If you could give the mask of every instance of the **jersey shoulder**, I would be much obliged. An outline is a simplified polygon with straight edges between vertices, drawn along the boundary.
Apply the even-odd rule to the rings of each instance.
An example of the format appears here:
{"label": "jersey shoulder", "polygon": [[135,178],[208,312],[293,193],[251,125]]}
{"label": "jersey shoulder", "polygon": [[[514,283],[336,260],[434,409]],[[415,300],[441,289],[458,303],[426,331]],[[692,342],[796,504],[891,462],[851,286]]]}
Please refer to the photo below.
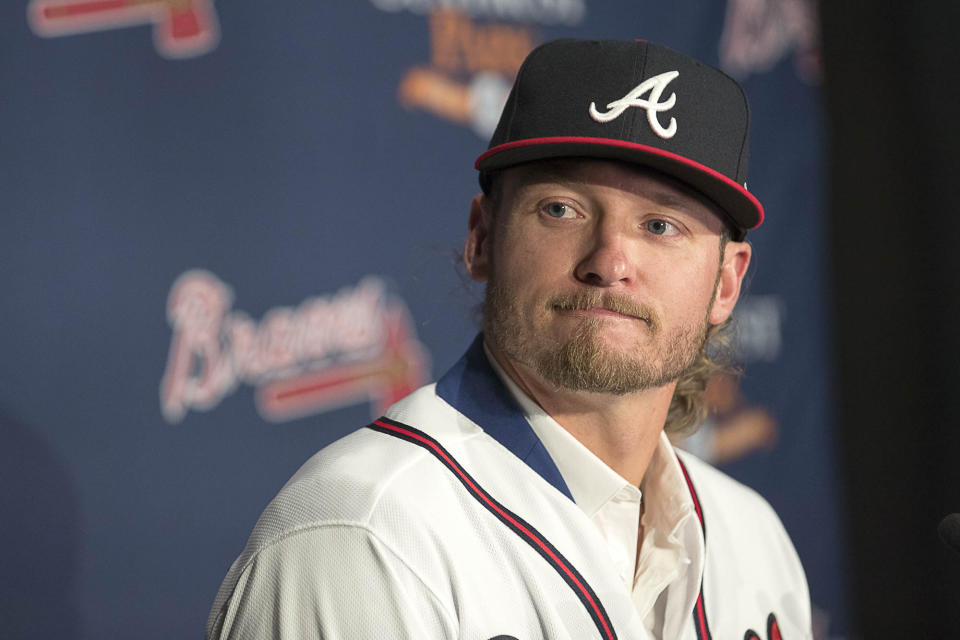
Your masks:
{"label": "jersey shoulder", "polygon": [[781,556],[793,564],[799,565],[795,550],[780,519],[768,501],[757,492],[688,452],[678,450],[678,454],[688,472],[701,506],[705,527],[709,533],[708,541],[716,543],[718,538],[728,539],[732,542],[750,540],[750,544],[735,545],[758,557],[764,553]]}
{"label": "jersey shoulder", "polygon": [[[677,451],[688,472],[702,510],[706,548],[704,583],[705,593],[712,597],[713,604],[749,603],[760,608],[755,617],[757,626],[771,613],[775,614],[786,638],[790,629],[795,637],[809,637],[811,625],[809,592],[804,570],[793,543],[772,506],[757,492],[687,452]],[[721,609],[712,611],[720,623],[729,612]],[[712,600],[708,596],[708,609]]]}
{"label": "jersey shoulder", "polygon": [[[290,479],[265,509],[254,529],[247,551],[253,551],[294,532],[328,524],[369,526],[379,510],[395,508],[397,500],[415,502],[415,496],[405,489],[412,483],[427,487],[447,474],[430,460],[430,455],[422,449],[364,426],[328,445],[312,456]],[[390,409],[390,414],[406,415],[428,406],[434,428],[445,432],[434,436],[453,442],[478,435],[480,431],[465,429],[454,411],[436,398],[433,384],[418,390]]]}
{"label": "jersey shoulder", "polygon": [[[403,610],[402,598],[412,598],[418,587],[431,608],[437,608],[437,620],[445,619],[447,609],[436,600],[428,571],[431,561],[412,566],[407,560],[424,555],[422,547],[431,539],[426,527],[437,518],[421,517],[422,511],[450,490],[443,485],[447,480],[441,466],[432,462],[427,451],[364,426],[323,448],[303,464],[262,512],[242,552],[230,568],[218,592],[207,623],[208,637],[218,637],[224,628],[268,628],[272,631],[253,635],[276,636],[274,625],[301,619],[291,612],[309,599],[303,610],[338,597],[340,586],[349,584],[359,571],[363,578],[396,595],[395,610]],[[434,421],[447,426],[443,437],[453,442],[471,436],[457,420],[452,421],[430,385],[417,391],[396,406],[397,411],[414,404],[429,408]],[[281,619],[262,614],[282,600]],[[321,622],[329,626],[339,619],[334,616]],[[350,634],[332,634],[336,637],[361,637]]]}
{"label": "jersey shoulder", "polygon": [[754,517],[779,519],[769,502],[755,490],[738,481],[694,455],[681,449],[676,449],[677,454],[689,474],[695,490],[701,501],[711,505],[716,502],[721,515],[728,513],[748,513]]}

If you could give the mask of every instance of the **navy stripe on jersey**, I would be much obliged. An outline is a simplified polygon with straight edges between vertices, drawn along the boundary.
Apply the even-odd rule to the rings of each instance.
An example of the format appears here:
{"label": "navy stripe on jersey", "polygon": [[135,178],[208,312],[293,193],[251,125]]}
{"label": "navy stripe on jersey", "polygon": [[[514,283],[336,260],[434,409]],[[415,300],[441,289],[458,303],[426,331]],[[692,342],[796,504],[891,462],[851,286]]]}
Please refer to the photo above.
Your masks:
{"label": "navy stripe on jersey", "polygon": [[521,538],[549,563],[572,590],[584,606],[604,640],[615,640],[617,636],[605,609],[594,591],[581,575],[546,538],[527,522],[494,499],[473,479],[440,443],[423,432],[404,424],[384,417],[374,421],[369,427],[373,430],[405,440],[421,447],[433,455],[449,469],[477,501]]}
{"label": "navy stripe on jersey", "polygon": [[484,432],[502,445],[554,487],[573,502],[573,497],[554,461],[526,419],[520,406],[493,368],[484,350],[483,334],[479,334],[466,352],[436,383],[436,394],[463,415],[482,428]]}
{"label": "navy stripe on jersey", "polygon": [[[698,640],[710,640],[712,639],[707,622],[703,592],[703,580],[701,580],[701,585],[693,614],[695,628]],[[706,535],[705,524],[700,502],[688,472],[685,466],[678,455],[677,459],[688,487],[689,492],[693,501],[696,513],[699,520],[704,539],[706,543]]]}

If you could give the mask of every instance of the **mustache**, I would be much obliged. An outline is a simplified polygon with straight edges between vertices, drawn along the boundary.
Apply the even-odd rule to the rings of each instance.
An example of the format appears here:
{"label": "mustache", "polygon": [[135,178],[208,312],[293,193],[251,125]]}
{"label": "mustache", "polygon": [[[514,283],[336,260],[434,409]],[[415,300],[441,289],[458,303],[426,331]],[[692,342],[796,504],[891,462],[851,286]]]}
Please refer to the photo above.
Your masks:
{"label": "mustache", "polygon": [[643,320],[652,327],[656,327],[656,319],[652,309],[645,305],[637,302],[625,295],[597,292],[582,291],[555,295],[548,299],[547,304],[548,308],[555,310],[566,311],[595,309],[602,309]]}

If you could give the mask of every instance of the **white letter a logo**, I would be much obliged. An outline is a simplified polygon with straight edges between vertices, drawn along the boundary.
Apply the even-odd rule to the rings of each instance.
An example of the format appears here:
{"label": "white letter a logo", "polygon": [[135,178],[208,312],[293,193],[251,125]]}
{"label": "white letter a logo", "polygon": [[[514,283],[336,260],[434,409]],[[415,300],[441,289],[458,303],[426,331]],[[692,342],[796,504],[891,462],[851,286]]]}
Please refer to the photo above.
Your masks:
{"label": "white letter a logo", "polygon": [[[602,123],[610,122],[618,117],[629,107],[638,107],[646,110],[648,122],[655,133],[662,138],[670,138],[675,135],[677,128],[676,118],[671,117],[668,127],[661,125],[657,118],[657,113],[671,109],[676,104],[676,94],[672,93],[666,101],[660,102],[661,97],[668,84],[679,75],[679,71],[669,71],[647,79],[622,98],[606,105],[608,111],[600,113],[597,109],[594,101],[590,103],[589,110],[590,116],[595,120]],[[650,92],[648,100],[641,98],[642,94]]]}

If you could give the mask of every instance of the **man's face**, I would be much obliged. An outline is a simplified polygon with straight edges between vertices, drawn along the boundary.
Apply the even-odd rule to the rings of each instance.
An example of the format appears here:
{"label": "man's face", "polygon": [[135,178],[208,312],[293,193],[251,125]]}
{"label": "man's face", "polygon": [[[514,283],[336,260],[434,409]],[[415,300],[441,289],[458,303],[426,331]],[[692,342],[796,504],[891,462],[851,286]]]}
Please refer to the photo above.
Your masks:
{"label": "man's face", "polygon": [[473,278],[488,281],[483,315],[486,339],[515,366],[526,369],[558,388],[588,392],[622,394],[665,385],[676,379],[695,359],[703,343],[707,324],[722,322],[732,310],[750,255],[748,244],[728,242],[727,260],[720,260],[722,222],[703,199],[661,175],[627,164],[602,160],[571,159],[518,166],[504,172],[495,213],[489,199],[476,199],[464,256]]}

